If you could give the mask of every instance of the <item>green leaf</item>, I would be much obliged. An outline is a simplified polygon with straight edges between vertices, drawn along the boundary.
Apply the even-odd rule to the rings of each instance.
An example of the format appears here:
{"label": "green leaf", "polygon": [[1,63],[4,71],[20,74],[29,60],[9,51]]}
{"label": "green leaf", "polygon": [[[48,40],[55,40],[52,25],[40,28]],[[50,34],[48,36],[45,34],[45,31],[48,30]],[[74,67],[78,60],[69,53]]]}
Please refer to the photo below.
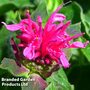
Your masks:
{"label": "green leaf", "polygon": [[68,27],[67,32],[69,35],[74,35],[78,33],[81,33],[81,23],[79,22],[80,23],[72,24]]}
{"label": "green leaf", "polygon": [[31,5],[30,0],[17,0],[19,1],[15,0],[10,1],[12,0],[3,0],[3,2],[0,0],[0,6],[8,4],[14,4],[15,6],[20,8],[26,6],[31,6],[32,4]]}
{"label": "green leaf", "polygon": [[73,0],[71,1],[76,1],[83,9],[86,14],[90,9],[90,0],[84,1],[86,0]]}
{"label": "green leaf", "polygon": [[[77,10],[78,11],[73,14],[74,15],[74,17],[77,17],[77,18],[74,19],[72,19],[74,23],[77,20],[81,21],[81,30],[82,30],[82,32],[86,32],[86,35],[84,35],[85,38],[89,40],[90,39],[90,19],[89,16],[90,16],[90,10],[88,8],[87,11],[83,10],[86,9],[86,7],[88,7],[89,5],[88,5],[88,2],[85,2],[85,3],[87,3],[87,5],[86,6],[83,6],[84,4],[83,5],[81,4],[82,6],[85,7],[85,8],[83,8],[80,6],[81,5],[75,2],[76,5],[77,7],[79,9]],[[79,3],[81,3],[84,2],[84,0],[82,0],[82,2],[79,1]],[[70,16],[72,16],[70,15]],[[78,17],[80,17],[78,18]],[[74,8],[75,8],[75,7]],[[76,10],[75,10],[76,11]],[[77,14],[78,13],[78,14]]]}
{"label": "green leaf", "polygon": [[47,11],[49,15],[56,10],[58,6],[61,6],[59,5],[63,3],[63,0],[52,0],[54,1],[50,0],[46,0],[46,3]]}
{"label": "green leaf", "polygon": [[11,10],[14,10],[18,8],[14,5],[15,4],[9,3],[7,4],[1,5],[0,8],[0,15],[2,15],[7,12]]}
{"label": "green leaf", "polygon": [[16,37],[16,33],[14,31],[14,33],[7,30],[3,27],[2,28],[0,31],[0,63],[1,61],[4,57],[9,58],[15,59],[15,55],[13,51],[12,45],[10,43],[11,37],[14,37],[15,42],[18,43],[19,41]]}
{"label": "green leaf", "polygon": [[[10,44],[10,37],[12,34],[12,33],[4,28],[3,27],[0,31],[0,61],[4,58],[2,57],[6,57],[4,56],[9,57],[9,55],[12,59],[14,57],[11,45]],[[11,54],[10,55],[10,53],[11,53]]]}
{"label": "green leaf", "polygon": [[33,6],[30,2],[30,0],[20,0],[16,1],[18,0],[15,0],[11,1],[12,3],[16,5],[16,6],[20,8],[25,7],[31,7],[29,6],[33,7]]}
{"label": "green leaf", "polygon": [[45,0],[41,0],[39,3],[39,4],[35,11],[33,11],[31,15],[34,20],[38,19],[37,18],[37,16],[41,16],[43,23],[45,23],[47,19],[48,16],[46,6]]}
{"label": "green leaf", "polygon": [[3,0],[3,2],[0,0],[0,15],[2,15],[7,12],[11,10],[21,9],[24,8],[28,8],[26,7],[30,8],[28,7],[32,8],[35,6],[29,2],[31,1],[27,0]]}
{"label": "green leaf", "polygon": [[28,77],[29,75],[29,71],[26,67],[25,68],[22,64],[21,67],[16,64],[15,60],[7,58],[4,58],[1,63],[0,66],[1,70],[2,69],[8,70],[11,74],[15,76],[19,76]]}
{"label": "green leaf", "polygon": [[25,88],[23,85],[22,90],[45,90],[45,89],[47,85],[46,81],[43,79],[42,80],[42,76],[41,78],[38,74],[32,74],[30,75],[30,79],[31,79],[33,80],[28,82],[28,86],[26,87]]}
{"label": "green leaf", "polygon": [[86,48],[82,49],[81,50],[89,62],[90,62],[90,43]]}
{"label": "green leaf", "polygon": [[72,88],[74,88],[68,81],[68,80],[62,68],[59,69],[59,70],[55,72],[48,78],[47,77],[47,82],[50,83],[46,89],[44,90],[52,90],[52,86],[53,86],[55,90],[75,90]]}
{"label": "green leaf", "polygon": [[72,3],[68,5],[63,7],[63,8],[59,11],[65,15],[67,20],[72,20],[70,21],[74,24],[77,23],[81,21],[80,16],[80,8],[76,2],[72,2]]}
{"label": "green leaf", "polygon": [[49,84],[49,86],[44,90],[57,90],[57,89],[54,83],[53,82]]}
{"label": "green leaf", "polygon": [[81,16],[82,24],[84,25],[86,34],[90,37],[90,20],[89,16],[84,14],[82,8],[81,10]]}
{"label": "green leaf", "polygon": [[19,23],[21,21],[20,12],[19,11],[13,12],[15,11],[10,11],[6,13],[7,17],[6,19],[6,23],[10,22],[15,23]]}
{"label": "green leaf", "polygon": [[[80,49],[85,56],[90,63],[90,42],[85,48],[81,49]],[[80,38],[78,39],[82,42],[85,42],[85,39],[84,38]]]}
{"label": "green leaf", "polygon": [[71,49],[64,49],[64,53],[65,53],[67,59],[70,60],[71,56],[72,56]]}

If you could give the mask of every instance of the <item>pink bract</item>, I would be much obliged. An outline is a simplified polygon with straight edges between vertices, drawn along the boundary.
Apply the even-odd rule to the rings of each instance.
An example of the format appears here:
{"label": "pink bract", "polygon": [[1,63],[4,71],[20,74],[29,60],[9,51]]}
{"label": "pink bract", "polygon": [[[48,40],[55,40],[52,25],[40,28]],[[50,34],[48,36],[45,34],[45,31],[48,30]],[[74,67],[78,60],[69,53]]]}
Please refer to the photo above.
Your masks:
{"label": "pink bract", "polygon": [[[69,48],[85,48],[88,43],[88,41],[84,43],[78,41],[76,42],[71,43],[70,41],[83,35],[82,33],[78,34],[77,34],[74,36],[70,36],[66,31],[69,25],[70,25],[70,21],[67,21],[65,24],[64,21],[66,18],[66,16],[62,14],[58,13],[57,12],[61,9],[62,5],[60,6],[56,9],[57,10],[53,12],[46,23],[45,27],[42,27],[42,20],[40,16],[37,17],[37,22],[33,21],[30,16],[28,12],[27,12],[26,16],[27,14],[27,19],[23,19],[19,24],[15,24],[7,25],[6,23],[2,22],[6,27],[7,29],[11,31],[15,31],[20,30],[21,32],[21,34],[16,37],[21,40],[21,44],[20,42],[19,47],[22,47],[23,49],[23,54],[27,59],[35,61],[41,60],[42,62],[42,60],[47,64],[48,64],[53,61],[57,61],[55,62],[59,64],[59,65],[65,67],[63,68],[68,68],[70,65],[68,61],[64,52],[64,49]],[[58,24],[55,23],[58,22]]]}

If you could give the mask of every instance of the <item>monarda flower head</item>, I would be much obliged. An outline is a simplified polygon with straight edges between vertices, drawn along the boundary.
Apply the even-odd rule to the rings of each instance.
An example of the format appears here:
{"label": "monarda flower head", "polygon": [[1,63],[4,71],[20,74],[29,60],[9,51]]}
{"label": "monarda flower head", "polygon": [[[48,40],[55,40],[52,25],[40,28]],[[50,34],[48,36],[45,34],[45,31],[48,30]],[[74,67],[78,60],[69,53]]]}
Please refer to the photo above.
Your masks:
{"label": "monarda flower head", "polygon": [[79,37],[83,35],[82,33],[74,35],[75,36],[70,36],[66,31],[69,25],[70,25],[70,21],[67,21],[65,24],[64,21],[66,18],[66,16],[57,12],[61,9],[62,5],[58,7],[51,15],[46,23],[46,24],[43,28],[42,25],[42,20],[40,16],[37,17],[37,21],[36,22],[32,20],[29,14],[29,12],[28,11],[26,15],[27,17],[28,18],[21,20],[19,24],[15,24],[7,25],[6,23],[2,22],[6,27],[7,29],[11,31],[15,31],[20,30],[21,32],[21,34],[16,37],[21,40],[21,44],[20,42],[19,47],[22,47],[23,49],[23,54],[25,58],[31,61],[40,62],[42,62],[44,64],[49,64],[54,61],[65,68],[68,68],[70,65],[68,61],[64,52],[64,49],[73,48],[85,48],[88,42],[83,43],[78,41],[71,43],[71,39],[72,40]]}

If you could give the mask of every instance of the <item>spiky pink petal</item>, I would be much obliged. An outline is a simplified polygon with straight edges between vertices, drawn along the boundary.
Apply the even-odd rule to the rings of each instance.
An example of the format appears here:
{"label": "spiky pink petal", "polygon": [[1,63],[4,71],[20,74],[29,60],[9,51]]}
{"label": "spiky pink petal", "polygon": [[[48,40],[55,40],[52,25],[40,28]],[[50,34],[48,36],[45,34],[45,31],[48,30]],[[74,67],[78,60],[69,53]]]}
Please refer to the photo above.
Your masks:
{"label": "spiky pink petal", "polygon": [[62,65],[64,68],[68,68],[70,65],[67,59],[66,58],[65,54],[63,52],[60,57],[60,61]]}
{"label": "spiky pink petal", "polygon": [[30,45],[24,49],[23,53],[26,58],[30,60],[34,58],[35,56],[34,47],[31,45]]}
{"label": "spiky pink petal", "polygon": [[8,25],[4,22],[2,22],[8,30],[12,31],[16,31],[20,29],[21,29],[21,24],[14,24]]}
{"label": "spiky pink petal", "polygon": [[76,41],[78,42],[73,42],[73,44],[69,47],[72,48],[85,48],[89,42],[84,43],[80,42]]}

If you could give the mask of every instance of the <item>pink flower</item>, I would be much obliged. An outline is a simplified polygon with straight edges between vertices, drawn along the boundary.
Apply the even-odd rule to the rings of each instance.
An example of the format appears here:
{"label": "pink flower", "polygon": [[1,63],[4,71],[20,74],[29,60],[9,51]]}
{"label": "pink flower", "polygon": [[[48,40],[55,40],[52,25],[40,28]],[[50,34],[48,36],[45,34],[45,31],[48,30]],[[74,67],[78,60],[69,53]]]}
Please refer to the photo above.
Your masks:
{"label": "pink flower", "polygon": [[[58,13],[57,13],[61,8],[63,6],[59,6],[56,10],[56,11],[52,13],[52,14],[48,20],[44,28],[42,26],[42,20],[40,16],[37,17],[37,22],[33,21],[30,17],[29,13],[27,11],[27,19],[20,20],[22,21],[18,24],[7,25],[6,23],[2,22],[6,27],[7,29],[11,31],[15,31],[20,30],[21,32],[21,34],[16,37],[21,40],[21,44],[20,42],[19,47],[22,47],[23,49],[23,55],[28,59],[33,61],[40,62],[44,63],[49,64],[53,61],[57,61],[55,62],[58,63],[58,64],[63,66],[64,68],[68,68],[70,65],[68,61],[64,52],[64,49],[69,48],[85,48],[88,43],[88,42],[83,43],[78,41],[73,43],[71,43],[71,39],[72,40],[79,37],[83,35],[82,33],[78,34],[77,34],[74,36],[70,36],[66,31],[69,25],[70,25],[70,21],[69,21],[65,23],[64,22],[65,18],[66,19],[65,15]],[[58,22],[58,24],[55,23]]]}

